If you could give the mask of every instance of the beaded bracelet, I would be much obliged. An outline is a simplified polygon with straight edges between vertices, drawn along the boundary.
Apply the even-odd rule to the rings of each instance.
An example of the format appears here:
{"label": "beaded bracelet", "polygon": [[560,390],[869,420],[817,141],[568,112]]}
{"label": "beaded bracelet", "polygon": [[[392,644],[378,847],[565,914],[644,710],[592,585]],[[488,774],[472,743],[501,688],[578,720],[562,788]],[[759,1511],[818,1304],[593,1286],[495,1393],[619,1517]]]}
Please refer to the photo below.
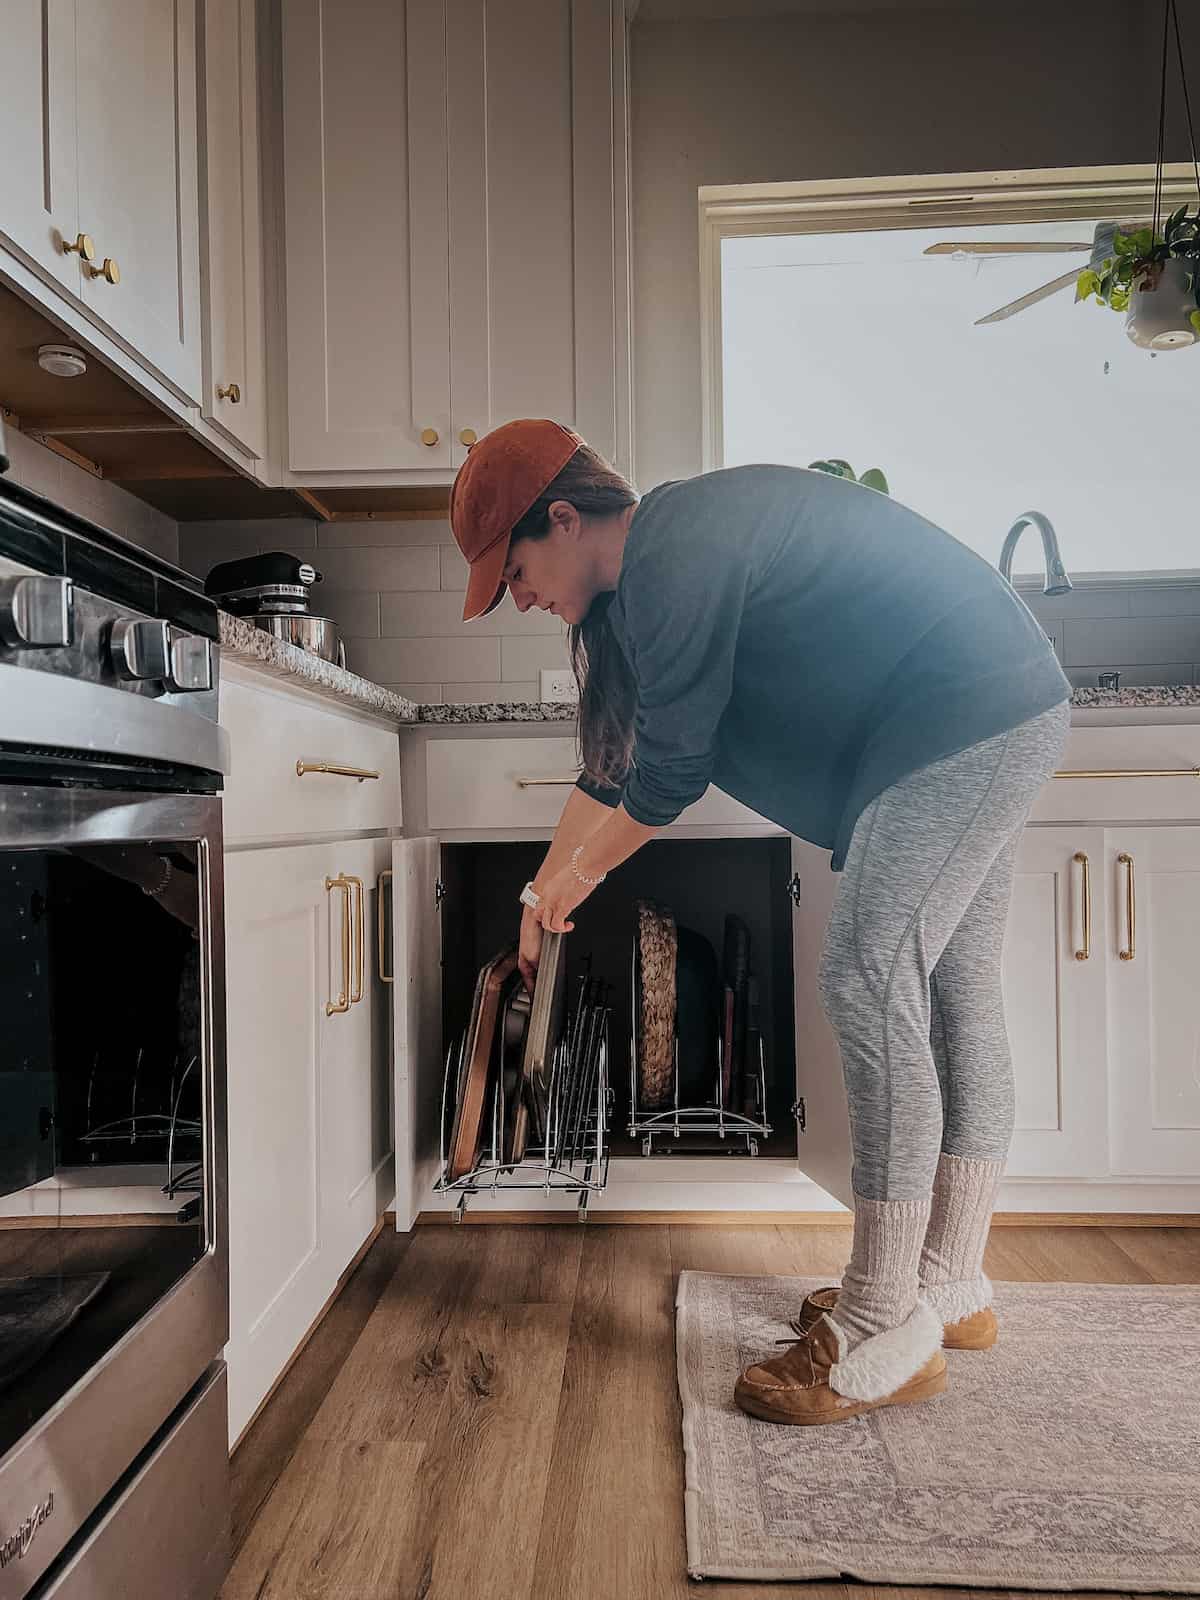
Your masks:
{"label": "beaded bracelet", "polygon": [[583,874],[579,869],[578,860],[583,848],[583,844],[578,844],[572,854],[570,863],[573,872],[579,881],[588,886],[593,887],[604,881],[607,876],[606,872],[593,877]]}

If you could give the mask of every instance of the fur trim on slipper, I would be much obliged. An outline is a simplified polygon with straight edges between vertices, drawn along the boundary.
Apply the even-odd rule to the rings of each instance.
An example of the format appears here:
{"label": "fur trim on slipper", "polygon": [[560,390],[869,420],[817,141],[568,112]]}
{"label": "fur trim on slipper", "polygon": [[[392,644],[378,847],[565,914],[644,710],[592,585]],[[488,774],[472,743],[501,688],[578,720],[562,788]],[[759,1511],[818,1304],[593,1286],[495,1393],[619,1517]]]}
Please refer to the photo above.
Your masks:
{"label": "fur trim on slipper", "polygon": [[831,1389],[847,1398],[859,1400],[877,1400],[892,1394],[919,1371],[942,1346],[943,1320],[922,1297],[904,1324],[867,1338],[850,1350],[844,1330],[826,1313],[837,1335],[838,1361],[831,1367],[828,1381]]}
{"label": "fur trim on slipper", "polygon": [[956,1281],[933,1286],[921,1285],[921,1294],[939,1316],[944,1324],[949,1326],[994,1304],[993,1285],[982,1273],[977,1279]]}

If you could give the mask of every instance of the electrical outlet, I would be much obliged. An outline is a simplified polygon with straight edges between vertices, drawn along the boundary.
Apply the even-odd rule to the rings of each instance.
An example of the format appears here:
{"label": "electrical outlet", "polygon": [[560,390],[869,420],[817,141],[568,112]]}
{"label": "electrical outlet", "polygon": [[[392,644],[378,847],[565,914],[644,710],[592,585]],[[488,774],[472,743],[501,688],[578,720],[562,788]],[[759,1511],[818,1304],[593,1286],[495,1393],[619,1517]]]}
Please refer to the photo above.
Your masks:
{"label": "electrical outlet", "polygon": [[545,703],[565,703],[577,701],[577,686],[574,672],[568,668],[563,669],[540,669],[540,700]]}

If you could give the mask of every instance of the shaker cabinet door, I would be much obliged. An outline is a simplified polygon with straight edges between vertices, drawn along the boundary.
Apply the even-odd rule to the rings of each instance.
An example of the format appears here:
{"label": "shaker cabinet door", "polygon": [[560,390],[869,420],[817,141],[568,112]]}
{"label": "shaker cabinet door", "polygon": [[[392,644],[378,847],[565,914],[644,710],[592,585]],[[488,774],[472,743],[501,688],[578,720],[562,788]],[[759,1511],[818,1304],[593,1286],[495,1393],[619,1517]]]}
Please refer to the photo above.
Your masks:
{"label": "shaker cabinet door", "polygon": [[[331,892],[332,996],[346,995],[346,1009],[327,1014],[321,1005],[321,1174],[323,1247],[334,1282],[342,1274],[394,1198],[390,1086],[391,1027],[388,987],[380,980],[378,954],[378,881],[389,854],[388,840],[356,840],[329,845],[333,877],[348,880],[348,891],[335,887]],[[347,933],[348,973],[341,974],[343,925]]]}
{"label": "shaker cabinet door", "polygon": [[1110,1131],[1113,1174],[1158,1177],[1200,1177],[1200,888],[1200,826],[1194,825],[1111,830],[1107,833],[1104,870],[1112,909],[1109,917]]}
{"label": "shaker cabinet door", "polygon": [[14,248],[68,290],[78,295],[80,278],[79,255],[64,249],[64,243],[75,244],[79,228],[76,162],[75,0],[5,0],[0,40],[0,243]]}
{"label": "shaker cabinet door", "polygon": [[335,7],[316,0],[291,0],[283,8],[284,157],[285,165],[289,466],[295,471],[449,468],[450,433],[444,0],[340,0]]}
{"label": "shaker cabinet door", "polygon": [[82,271],[81,296],[93,315],[168,381],[188,404],[200,400],[199,214],[197,176],[196,0],[88,0],[77,5],[75,46],[78,131],[78,226],[95,240],[96,262]]}
{"label": "shaker cabinet door", "polygon": [[204,301],[202,414],[254,457],[262,458],[266,445],[266,390],[261,243],[256,17],[255,0],[204,0],[201,168]]}
{"label": "shaker cabinet door", "polygon": [[624,7],[612,0],[457,0],[447,8],[447,103],[453,463],[460,464],[472,439],[515,417],[544,415],[576,428],[608,459],[628,466],[628,344],[629,322]]}
{"label": "shaker cabinet door", "polygon": [[236,1440],[321,1310],[333,1282],[322,1227],[322,1173],[326,1137],[322,1119],[326,1002],[339,978],[341,894],[326,891],[325,877],[335,872],[333,848],[323,845],[226,853],[225,866],[230,1268],[230,1439]]}
{"label": "shaker cabinet door", "polygon": [[1003,960],[1003,989],[1016,1092],[1016,1126],[1005,1175],[1016,1177],[1102,1177],[1108,1172],[1107,1136],[1106,933],[1107,908],[1103,864],[1103,832],[1094,828],[1028,827],[1020,847]]}

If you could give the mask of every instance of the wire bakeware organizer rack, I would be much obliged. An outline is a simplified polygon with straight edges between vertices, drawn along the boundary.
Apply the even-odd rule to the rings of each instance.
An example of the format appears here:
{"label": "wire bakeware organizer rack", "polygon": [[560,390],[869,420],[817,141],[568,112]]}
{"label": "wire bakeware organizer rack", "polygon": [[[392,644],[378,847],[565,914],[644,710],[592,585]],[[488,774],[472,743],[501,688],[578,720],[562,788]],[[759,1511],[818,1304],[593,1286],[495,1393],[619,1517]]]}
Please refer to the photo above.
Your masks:
{"label": "wire bakeware organizer rack", "polygon": [[440,1170],[433,1186],[435,1192],[458,1194],[455,1221],[461,1222],[471,1197],[487,1193],[494,1200],[500,1193],[516,1189],[540,1189],[546,1194],[568,1192],[578,1196],[578,1220],[587,1221],[589,1199],[606,1188],[609,1164],[607,1137],[614,1096],[608,1080],[610,1016],[606,986],[585,976],[580,981],[578,1005],[568,1017],[564,1033],[551,1050],[544,1071],[533,1074],[528,1086],[539,1109],[534,1132],[519,1160],[505,1159],[503,1148],[504,1109],[502,1073],[493,1069],[487,1100],[487,1130],[480,1145],[481,1154],[470,1171],[453,1180],[448,1175],[447,1131],[455,1111],[453,1088],[462,1083],[466,1035],[451,1044],[445,1064],[441,1118]]}
{"label": "wire bakeware organizer rack", "polygon": [[655,1141],[669,1141],[663,1147],[666,1152],[684,1135],[715,1137],[728,1143],[727,1154],[759,1155],[759,1137],[768,1138],[773,1128],[765,1121],[766,1093],[765,1059],[762,1035],[758,1035],[756,1082],[758,1118],[737,1112],[724,1106],[724,1084],[723,1041],[718,1034],[714,1094],[711,1102],[701,1106],[680,1105],[679,1036],[674,1038],[674,1069],[672,1075],[673,1102],[666,1108],[646,1109],[640,1103],[637,1028],[638,1004],[638,982],[637,951],[635,942],[631,987],[633,1023],[630,1034],[630,1117],[627,1131],[632,1138],[641,1137],[643,1157],[655,1154]]}

